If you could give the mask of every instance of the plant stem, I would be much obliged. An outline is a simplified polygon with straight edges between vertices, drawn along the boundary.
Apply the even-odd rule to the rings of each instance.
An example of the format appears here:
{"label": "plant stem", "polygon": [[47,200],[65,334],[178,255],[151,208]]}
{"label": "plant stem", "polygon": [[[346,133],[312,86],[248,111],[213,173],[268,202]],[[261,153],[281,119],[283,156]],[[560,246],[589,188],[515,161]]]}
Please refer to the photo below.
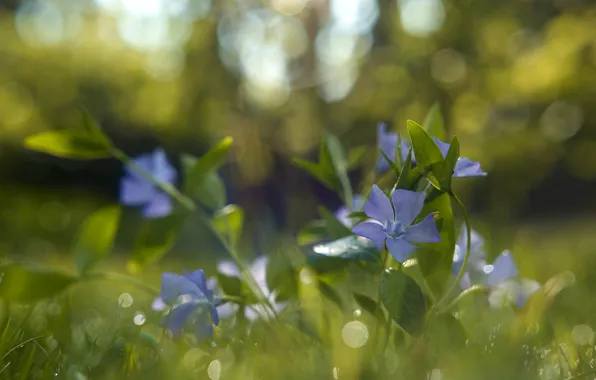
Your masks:
{"label": "plant stem", "polygon": [[254,295],[269,308],[273,315],[277,318],[278,315],[271,301],[265,295],[248,269],[246,265],[234,248],[213,226],[211,221],[203,210],[197,206],[192,199],[179,192],[175,187],[167,183],[161,182],[154,178],[152,174],[137,164],[121,150],[113,148],[111,154],[125,165],[129,166],[145,179],[169,195],[189,211],[200,211],[202,219],[224,248],[236,263]]}

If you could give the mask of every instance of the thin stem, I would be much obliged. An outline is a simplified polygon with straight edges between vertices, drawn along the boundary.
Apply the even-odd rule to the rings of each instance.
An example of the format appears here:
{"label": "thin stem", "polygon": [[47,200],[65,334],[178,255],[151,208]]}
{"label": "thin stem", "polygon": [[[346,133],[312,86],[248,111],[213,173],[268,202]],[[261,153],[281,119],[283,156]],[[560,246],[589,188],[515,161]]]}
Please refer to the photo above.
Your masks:
{"label": "thin stem", "polygon": [[438,314],[449,311],[457,306],[458,303],[463,299],[467,297],[471,294],[478,293],[484,293],[488,291],[488,290],[489,289],[484,286],[480,285],[476,286],[473,286],[460,293],[448,306],[443,309],[438,311]]}
{"label": "thin stem", "polygon": [[209,229],[216,237],[240,269],[245,281],[249,284],[249,287],[255,296],[268,307],[277,319],[278,315],[271,301],[265,295],[248,269],[246,265],[234,248],[213,226],[212,222],[201,208],[197,207],[193,200],[179,192],[175,187],[167,183],[156,180],[153,175],[142,167],[138,165],[120,149],[112,148],[112,155],[119,160],[130,167],[145,179],[169,195],[189,211],[193,211],[197,210],[201,212],[201,217]]}
{"label": "thin stem", "polygon": [[[383,315],[383,321],[385,324],[386,333],[386,337],[390,336],[389,335],[390,323],[390,317],[383,314],[381,307],[381,284],[380,279],[386,269],[389,256],[388,251],[385,246],[382,253],[381,265],[382,263],[381,274],[379,277],[379,283],[376,304],[375,315]],[[377,322],[375,334],[377,340],[379,336],[381,324]],[[387,339],[384,339],[383,347],[383,353],[385,349],[387,344]]]}

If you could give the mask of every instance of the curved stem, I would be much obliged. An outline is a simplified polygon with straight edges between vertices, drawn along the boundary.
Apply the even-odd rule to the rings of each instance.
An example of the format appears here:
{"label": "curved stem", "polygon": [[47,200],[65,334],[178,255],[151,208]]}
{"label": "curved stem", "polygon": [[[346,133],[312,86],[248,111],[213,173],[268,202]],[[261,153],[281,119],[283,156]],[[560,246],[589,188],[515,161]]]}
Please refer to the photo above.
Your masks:
{"label": "curved stem", "polygon": [[277,319],[278,315],[271,301],[265,295],[250,272],[247,266],[233,247],[213,226],[210,220],[202,209],[196,205],[192,199],[179,192],[173,185],[156,180],[154,176],[142,167],[138,165],[120,149],[112,148],[112,155],[124,164],[129,166],[145,179],[169,195],[189,211],[193,211],[197,210],[201,212],[201,217],[210,230],[215,236],[235,262],[240,269],[244,279],[255,296],[270,309],[270,310]]}

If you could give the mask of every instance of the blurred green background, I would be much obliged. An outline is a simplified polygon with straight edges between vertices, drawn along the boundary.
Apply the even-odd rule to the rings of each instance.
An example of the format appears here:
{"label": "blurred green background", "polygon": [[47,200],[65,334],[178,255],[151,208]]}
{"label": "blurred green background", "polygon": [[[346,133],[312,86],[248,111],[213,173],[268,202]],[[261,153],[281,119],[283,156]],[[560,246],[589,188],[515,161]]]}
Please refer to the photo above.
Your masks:
{"label": "blurred green background", "polygon": [[[507,0],[503,1],[441,0],[215,0],[0,0],[0,252],[12,258],[62,261],[83,218],[100,205],[117,202],[121,165],[114,160],[71,162],[27,151],[20,145],[24,137],[46,129],[79,127],[81,106],[93,115],[121,149],[133,156],[162,145],[176,162],[178,152],[201,154],[225,135],[232,135],[236,142],[223,173],[231,200],[247,209],[247,245],[259,252],[261,240],[273,232],[292,233],[316,216],[318,203],[337,208],[341,201],[289,163],[292,156],[313,157],[325,130],[338,135],[348,147],[371,146],[362,167],[351,174],[356,185],[374,166],[377,121],[389,121],[395,130],[404,131],[407,118],[421,122],[433,102],[440,102],[450,132],[459,136],[463,155],[479,161],[490,174],[486,179],[463,181],[459,190],[471,208],[477,228],[490,239],[492,255],[509,246],[527,276],[542,280],[563,269],[571,269],[587,284],[595,272],[596,142],[596,4],[588,0]],[[199,225],[191,222],[171,258],[213,256],[211,238]],[[118,244],[124,260],[140,220],[135,210],[128,210]]]}

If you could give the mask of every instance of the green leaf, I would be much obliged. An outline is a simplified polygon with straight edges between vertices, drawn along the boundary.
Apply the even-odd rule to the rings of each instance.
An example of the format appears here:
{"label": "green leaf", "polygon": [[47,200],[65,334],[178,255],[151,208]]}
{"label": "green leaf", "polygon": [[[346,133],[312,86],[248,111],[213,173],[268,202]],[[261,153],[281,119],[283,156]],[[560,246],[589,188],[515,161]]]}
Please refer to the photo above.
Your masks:
{"label": "green leaf", "polygon": [[450,277],[455,247],[455,229],[450,198],[448,194],[432,188],[433,190],[427,197],[426,202],[420,214],[421,216],[425,216],[433,212],[438,217],[437,226],[441,236],[441,241],[437,243],[427,244],[422,244],[422,247],[416,250],[416,257],[422,273],[434,295],[440,295],[444,292]]}
{"label": "green leaf", "polygon": [[347,166],[348,170],[357,168],[358,167],[363,163],[363,160],[367,151],[367,147],[359,146],[361,147],[356,147],[349,150],[348,155],[347,162]]}
{"label": "green leaf", "polygon": [[334,214],[324,207],[319,205],[318,209],[321,216],[325,222],[326,231],[328,235],[331,239],[336,239],[344,237],[352,234],[352,232],[337,219]]}
{"label": "green leaf", "polygon": [[466,333],[461,323],[451,314],[445,313],[434,316],[429,322],[427,329],[427,334],[429,341],[429,345],[432,349],[432,352],[436,355],[447,352],[453,353],[453,351],[458,351],[465,348],[467,337]]}
{"label": "green leaf", "polygon": [[331,190],[336,190],[336,185],[332,174],[326,170],[319,164],[311,162],[298,158],[294,158],[292,161],[294,165],[304,170],[313,177],[326,187]]}
{"label": "green leaf", "polygon": [[90,136],[91,136],[99,142],[103,142],[104,146],[112,147],[112,144],[110,140],[105,134],[98,123],[95,120],[86,110],[82,110],[83,122],[83,126]]}
{"label": "green leaf", "polygon": [[219,287],[223,290],[224,294],[231,296],[238,297],[243,297],[242,290],[242,284],[241,280],[237,277],[233,276],[229,276],[221,273],[217,273],[216,278],[217,276],[217,282]]}
{"label": "green leaf", "polygon": [[82,130],[66,129],[64,130],[50,131],[38,133],[28,137],[24,141],[24,145],[29,149],[49,154],[55,156],[74,159],[95,159],[111,157],[111,146],[106,138],[102,135],[91,133],[87,130]]}
{"label": "green leaf", "polygon": [[226,137],[204,155],[198,159],[188,155],[183,158],[183,164],[187,167],[184,193],[191,197],[195,197],[208,206],[219,208],[225,204],[225,189],[221,180],[216,172],[224,163],[228,152],[233,142],[233,138]]}
{"label": "green leaf", "polygon": [[407,123],[408,130],[411,140],[416,159],[417,165],[425,169],[429,169],[433,165],[443,161],[444,159],[437,145],[424,129],[418,124],[412,120],[408,120]]}
{"label": "green leaf", "polygon": [[452,179],[456,164],[459,158],[459,142],[456,136],[454,137],[451,142],[449,149],[444,161],[433,165],[432,170],[436,181],[431,181],[435,187],[447,192],[451,190]]}
{"label": "green leaf", "polygon": [[134,272],[147,265],[159,261],[174,246],[182,230],[184,223],[184,215],[175,213],[163,218],[146,220],[142,226],[140,231],[137,237],[131,260],[129,263],[129,269]]}
{"label": "green leaf", "polygon": [[342,192],[344,203],[350,206],[352,203],[352,190],[347,171],[347,161],[345,152],[339,140],[335,135],[327,134],[325,138],[325,142],[335,177],[339,180],[340,188],[336,189]]}
{"label": "green leaf", "polygon": [[288,257],[282,252],[276,252],[268,256],[269,257],[266,270],[266,283],[271,292],[275,291],[276,295],[276,301],[283,301],[295,298],[298,292],[298,282],[295,269],[289,257]]}
{"label": "green leaf", "polygon": [[325,221],[321,220],[316,220],[311,222],[301,229],[300,230],[297,237],[297,241],[299,245],[307,245],[315,243],[320,241],[324,239],[327,233],[327,229]]}
{"label": "green leaf", "polygon": [[444,124],[444,120],[438,103],[434,103],[428,113],[423,123],[423,128],[432,136],[444,141],[446,138],[446,132]]}
{"label": "green leaf", "polygon": [[400,174],[400,170],[394,161],[389,158],[383,151],[384,150],[379,149],[379,153],[380,152],[382,156],[388,164],[392,171],[396,176],[399,176]]}
{"label": "green leaf", "polygon": [[109,254],[118,228],[121,212],[121,207],[112,205],[100,209],[87,217],[83,223],[80,230],[74,246],[75,260],[79,273],[85,273]]}
{"label": "green leaf", "polygon": [[410,150],[405,162],[399,175],[396,183],[392,191],[396,189],[402,189],[415,191],[416,188],[419,182],[423,177],[423,173],[421,168],[419,167],[412,168],[412,151]]}
{"label": "green leaf", "polygon": [[340,295],[335,289],[325,282],[323,281],[319,281],[319,289],[320,293],[332,302],[341,309],[343,310],[343,303],[342,299]]}
{"label": "green leaf", "polygon": [[372,315],[382,320],[384,317],[380,308],[381,307],[377,308],[377,302],[365,295],[354,293],[353,295],[355,300],[360,307]]}
{"label": "green leaf", "polygon": [[368,239],[353,235],[352,235],[334,241],[330,243],[317,245],[313,249],[315,255],[318,256],[329,257],[352,261],[365,261],[378,262],[380,259],[380,253],[374,244]]}
{"label": "green leaf", "polygon": [[380,287],[381,298],[384,305],[392,319],[406,331],[411,334],[417,334],[421,331],[425,321],[426,307],[425,299],[422,291],[415,280],[399,271],[393,270],[385,270],[381,276]]}
{"label": "green leaf", "polygon": [[9,264],[0,266],[0,297],[9,302],[25,303],[54,296],[65,290],[77,281],[77,277],[63,273],[47,268],[24,264]]}
{"label": "green leaf", "polygon": [[230,244],[235,247],[239,241],[242,234],[244,219],[244,211],[238,205],[228,205],[214,214],[212,221],[214,229],[227,238]]}

